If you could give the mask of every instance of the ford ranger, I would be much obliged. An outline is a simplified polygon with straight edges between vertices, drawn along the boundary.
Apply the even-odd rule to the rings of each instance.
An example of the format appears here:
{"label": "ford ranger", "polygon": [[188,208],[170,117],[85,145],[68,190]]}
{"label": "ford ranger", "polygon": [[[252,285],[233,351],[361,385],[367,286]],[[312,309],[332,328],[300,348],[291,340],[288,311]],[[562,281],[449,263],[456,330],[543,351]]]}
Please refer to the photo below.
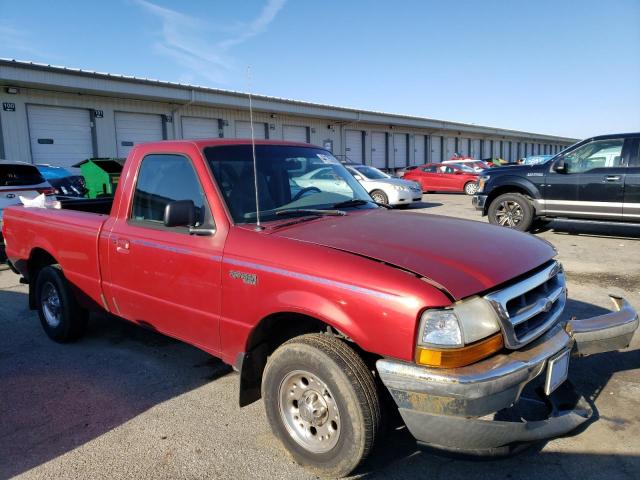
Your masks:
{"label": "ford ranger", "polygon": [[[241,407],[262,398],[272,430],[298,462],[324,475],[345,476],[364,460],[380,437],[384,419],[396,406],[410,432],[422,444],[460,451],[489,452],[509,450],[512,446],[565,434],[592,417],[592,409],[566,382],[570,358],[627,347],[638,325],[638,315],[624,299],[614,298],[615,311],[595,318],[565,321],[566,279],[553,246],[532,236],[478,222],[392,210],[374,202],[356,179],[328,151],[305,144],[263,141],[219,140],[157,142],[134,147],[128,158],[114,199],[62,200],[61,210],[12,206],[5,210],[3,230],[10,265],[29,285],[29,301],[49,338],[61,343],[80,338],[91,310],[101,310],[197,346],[233,366],[239,373]],[[332,169],[332,186],[297,179],[314,179],[310,172]],[[496,255],[476,246],[492,244]]]}

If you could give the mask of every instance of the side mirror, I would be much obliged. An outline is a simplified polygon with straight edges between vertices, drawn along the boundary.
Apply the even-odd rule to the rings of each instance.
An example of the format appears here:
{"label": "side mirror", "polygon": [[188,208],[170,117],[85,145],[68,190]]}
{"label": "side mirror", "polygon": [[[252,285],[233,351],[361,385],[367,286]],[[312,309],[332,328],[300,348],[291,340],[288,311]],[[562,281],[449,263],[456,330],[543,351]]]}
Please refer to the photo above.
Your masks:
{"label": "side mirror", "polygon": [[565,163],[564,158],[560,158],[555,164],[553,168],[554,171],[558,173],[567,173],[567,167]]}
{"label": "side mirror", "polygon": [[195,223],[195,218],[196,214],[195,210],[195,206],[192,200],[181,200],[168,203],[165,208],[164,215],[164,225],[167,227],[192,227]]}
{"label": "side mirror", "polygon": [[455,170],[454,173],[456,175],[462,175],[464,172],[461,170]]}

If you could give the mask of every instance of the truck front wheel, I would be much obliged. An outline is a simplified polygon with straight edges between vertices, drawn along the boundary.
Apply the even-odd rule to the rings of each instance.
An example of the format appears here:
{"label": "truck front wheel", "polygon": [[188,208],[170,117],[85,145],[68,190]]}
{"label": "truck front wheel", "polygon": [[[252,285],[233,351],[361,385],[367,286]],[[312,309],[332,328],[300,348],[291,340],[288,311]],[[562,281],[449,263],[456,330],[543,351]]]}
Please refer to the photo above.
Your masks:
{"label": "truck front wheel", "polygon": [[339,477],[348,475],[365,459],[373,447],[381,422],[380,401],[372,373],[355,351],[342,341],[324,334],[310,334],[297,337],[281,345],[269,358],[263,375],[262,392],[267,416],[273,431],[298,463],[311,468],[324,476]]}
{"label": "truck front wheel", "polygon": [[71,342],[78,339],[85,331],[88,313],[80,308],[68,282],[58,266],[47,266],[40,270],[37,276],[35,290],[37,309],[42,326],[48,336],[53,340],[60,343]]}
{"label": "truck front wheel", "polygon": [[531,227],[534,217],[534,208],[526,197],[518,193],[507,193],[499,196],[492,201],[488,209],[488,218],[490,223],[503,226],[520,231],[526,231]]}

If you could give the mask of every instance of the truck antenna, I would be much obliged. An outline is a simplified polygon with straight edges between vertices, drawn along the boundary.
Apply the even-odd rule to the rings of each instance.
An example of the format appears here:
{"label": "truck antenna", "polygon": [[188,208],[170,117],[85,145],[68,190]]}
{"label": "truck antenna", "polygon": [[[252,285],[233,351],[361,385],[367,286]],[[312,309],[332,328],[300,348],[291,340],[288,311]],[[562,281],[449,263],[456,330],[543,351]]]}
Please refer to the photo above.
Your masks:
{"label": "truck antenna", "polygon": [[252,101],[250,77],[250,67],[247,67],[247,76],[248,92],[249,104],[250,122],[251,136],[252,156],[254,180],[255,199],[256,209],[256,225],[255,230],[259,231],[264,229],[261,224],[260,216],[259,197],[258,186],[256,153],[255,146],[254,127],[253,118]]}

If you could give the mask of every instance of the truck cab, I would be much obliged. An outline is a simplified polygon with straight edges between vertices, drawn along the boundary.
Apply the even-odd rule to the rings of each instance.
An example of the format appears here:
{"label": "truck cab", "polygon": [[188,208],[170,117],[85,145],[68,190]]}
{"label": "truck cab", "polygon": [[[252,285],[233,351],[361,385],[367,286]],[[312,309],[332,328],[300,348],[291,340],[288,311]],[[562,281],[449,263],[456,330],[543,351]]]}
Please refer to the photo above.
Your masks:
{"label": "truck cab", "polygon": [[640,143],[640,133],[607,135],[589,138],[568,148],[541,164],[495,168],[482,174],[478,181],[478,191],[472,202],[476,209],[488,216],[491,223],[522,231],[531,230],[540,220],[558,218],[609,221],[640,222],[640,160],[638,152]]}

